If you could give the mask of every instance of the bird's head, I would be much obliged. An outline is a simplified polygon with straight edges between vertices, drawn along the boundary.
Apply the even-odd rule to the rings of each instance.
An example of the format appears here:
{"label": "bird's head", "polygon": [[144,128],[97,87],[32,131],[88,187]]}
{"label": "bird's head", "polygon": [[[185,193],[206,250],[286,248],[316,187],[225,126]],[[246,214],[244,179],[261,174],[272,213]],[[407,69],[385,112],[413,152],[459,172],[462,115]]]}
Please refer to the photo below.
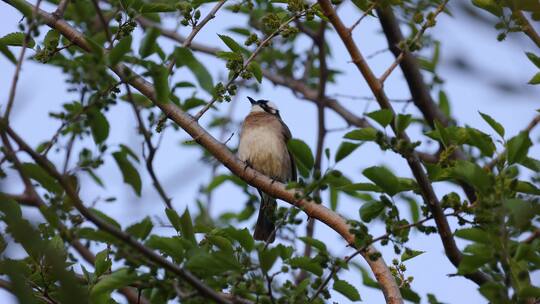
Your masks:
{"label": "bird's head", "polygon": [[262,99],[260,100],[256,100],[248,96],[248,100],[250,101],[252,105],[251,112],[265,112],[274,115],[279,116],[279,110],[275,104],[270,101]]}

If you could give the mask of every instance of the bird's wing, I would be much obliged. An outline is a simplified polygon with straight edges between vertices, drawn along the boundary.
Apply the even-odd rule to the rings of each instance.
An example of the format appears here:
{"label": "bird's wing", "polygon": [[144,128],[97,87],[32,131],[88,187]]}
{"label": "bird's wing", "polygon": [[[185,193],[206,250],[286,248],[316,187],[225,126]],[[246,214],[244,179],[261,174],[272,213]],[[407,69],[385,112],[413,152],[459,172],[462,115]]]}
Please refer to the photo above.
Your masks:
{"label": "bird's wing", "polygon": [[[297,179],[297,170],[294,158],[290,151],[288,151],[289,159],[290,157],[291,171],[291,181],[296,181]],[[283,134],[286,144],[292,137],[292,135],[290,130],[286,124],[280,119],[279,120],[282,126]]]}

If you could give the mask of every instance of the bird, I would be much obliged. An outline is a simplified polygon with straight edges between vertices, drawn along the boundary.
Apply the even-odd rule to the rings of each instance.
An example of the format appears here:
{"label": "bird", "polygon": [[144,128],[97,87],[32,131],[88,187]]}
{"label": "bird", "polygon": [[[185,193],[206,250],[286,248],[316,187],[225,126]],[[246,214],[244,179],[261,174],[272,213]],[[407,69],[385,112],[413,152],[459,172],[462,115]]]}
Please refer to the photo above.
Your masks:
{"label": "bird", "polygon": [[[248,166],[271,178],[275,181],[286,183],[290,181],[295,181],[297,177],[295,162],[293,156],[287,147],[287,143],[292,137],[291,133],[288,127],[281,118],[280,113],[276,105],[270,101],[262,99],[256,100],[250,97],[246,97],[251,103],[251,109],[249,113],[245,118],[242,124],[238,149],[238,157]],[[275,210],[277,206],[276,199],[269,195],[257,189],[261,197],[261,203],[253,235],[255,240],[266,241],[270,243],[275,240]]]}

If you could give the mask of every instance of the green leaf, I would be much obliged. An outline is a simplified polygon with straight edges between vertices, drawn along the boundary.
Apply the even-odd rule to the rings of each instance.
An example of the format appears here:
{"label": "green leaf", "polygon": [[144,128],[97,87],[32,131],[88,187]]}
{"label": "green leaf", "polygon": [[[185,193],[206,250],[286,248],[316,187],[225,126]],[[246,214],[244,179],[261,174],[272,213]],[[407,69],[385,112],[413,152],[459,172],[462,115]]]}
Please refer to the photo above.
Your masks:
{"label": "green leaf", "polygon": [[536,195],[540,195],[540,189],[528,182],[523,181],[519,181],[516,183],[516,187],[515,189],[517,192],[531,194]]}
{"label": "green leaf", "polygon": [[123,177],[123,181],[131,186],[137,195],[137,197],[141,195],[142,184],[140,176],[138,172],[132,164],[127,158],[127,153],[121,151],[113,152],[113,156],[121,172]]}
{"label": "green leaf", "polygon": [[536,73],[529,81],[528,84],[535,85],[540,83],[540,72]]}
{"label": "green leaf", "polygon": [[383,109],[368,113],[366,115],[374,120],[382,126],[385,127],[389,125],[392,120],[393,116],[392,111],[388,109]]}
{"label": "green leaf", "polygon": [[58,46],[60,39],[60,34],[57,30],[53,29],[52,29],[48,31],[44,39],[44,43],[45,47],[52,49],[58,48],[56,47]]}
{"label": "green leaf", "polygon": [[439,90],[439,100],[438,105],[441,110],[445,116],[449,117],[451,112],[449,103],[448,98],[445,92],[441,90],[440,92]]}
{"label": "green leaf", "polygon": [[511,199],[504,201],[503,205],[509,212],[511,216],[512,222],[515,226],[521,229],[526,227],[531,224],[531,220],[535,215],[534,209],[532,204],[528,201],[517,199]]}
{"label": "green leaf", "polygon": [[248,65],[247,70],[253,74],[253,75],[257,80],[260,84],[262,81],[262,79],[263,75],[262,70],[258,62],[254,61],[253,61]]}
{"label": "green leaf", "polygon": [[109,61],[109,65],[114,66],[119,62],[122,60],[123,56],[131,51],[132,37],[133,36],[129,35],[120,40],[109,53],[108,56]]}
{"label": "green leaf", "polygon": [[310,148],[306,143],[299,139],[290,139],[287,144],[289,150],[293,155],[297,165],[300,172],[303,176],[308,176],[314,165],[314,158]]}
{"label": "green leaf", "polygon": [[342,142],[339,147],[337,152],[335,156],[335,161],[336,163],[340,161],[345,158],[357,149],[361,144],[357,144],[349,142]]}
{"label": "green leaf", "polygon": [[181,232],[181,219],[180,217],[174,209],[166,208],[165,211],[167,217],[172,225],[176,231]]}
{"label": "green leaf", "polygon": [[228,227],[222,230],[230,237],[237,241],[242,247],[248,251],[252,251],[254,249],[254,245],[255,243],[253,238],[251,234],[247,228],[241,229],[237,229],[233,227]]}
{"label": "green leaf", "polygon": [[196,243],[195,235],[194,231],[191,217],[188,208],[186,208],[180,219],[180,230],[181,232],[183,237],[189,240],[193,243]]}
{"label": "green leaf", "polygon": [[220,38],[227,46],[230,50],[236,53],[246,53],[246,50],[235,41],[235,40],[228,36],[218,34],[218,35]]}
{"label": "green leaf", "polygon": [[190,49],[186,48],[176,48],[174,54],[176,61],[177,67],[186,66],[190,69],[196,78],[200,86],[207,92],[211,94],[213,93],[214,87],[212,77],[211,75],[203,64],[199,62],[193,54]]}
{"label": "green leaf", "polygon": [[421,251],[406,249],[402,255],[401,256],[401,261],[403,262],[418,256],[424,253],[425,253],[425,251]]}
{"label": "green leaf", "polygon": [[168,76],[169,76],[167,68],[164,66],[154,66],[151,70],[151,74],[153,79],[156,95],[156,101],[159,103],[168,103],[169,99],[170,91],[168,83]]}
{"label": "green leaf", "polygon": [[378,131],[374,128],[368,127],[369,128],[364,128],[351,131],[347,133],[344,137],[344,138],[353,140],[372,141],[376,140]]}
{"label": "green leaf", "polygon": [[383,202],[379,201],[369,201],[371,202],[364,203],[360,209],[359,211],[361,219],[365,222],[369,222],[381,214],[385,208],[385,204]]}
{"label": "green leaf", "polygon": [[528,132],[522,131],[516,136],[512,138],[508,141],[506,145],[507,153],[507,160],[509,164],[519,163],[524,160],[527,156],[528,151],[532,144],[531,140],[530,140]]}
{"label": "green leaf", "polygon": [[363,171],[363,175],[365,176],[386,192],[392,196],[399,192],[400,188],[399,180],[391,171],[384,167],[378,166],[375,166],[368,168]]}
{"label": "green leaf", "polygon": [[471,241],[489,244],[490,242],[489,234],[485,231],[479,228],[465,228],[456,231],[455,234],[457,237]]}
{"label": "green leaf", "polygon": [[302,256],[303,257],[296,257],[289,260],[289,265],[294,268],[299,268],[305,270],[314,274],[317,276],[322,276],[323,272],[323,270],[319,262],[316,261],[310,258]]}
{"label": "green leaf", "polygon": [[24,173],[29,177],[39,183],[42,187],[51,192],[60,193],[64,190],[62,188],[53,177],[48,174],[45,170],[38,165],[33,163],[23,163],[21,165]]}
{"label": "green leaf", "polygon": [[490,116],[481,112],[479,112],[482,117],[503,139],[504,137],[505,131],[504,127]]}
{"label": "green leaf", "polygon": [[123,268],[116,271],[109,275],[103,276],[93,287],[90,292],[90,297],[93,303],[101,303],[108,302],[109,297],[111,292],[118,289],[126,286],[136,281],[137,280],[137,276],[135,272],[127,268]]}
{"label": "green leaf", "polygon": [[153,3],[144,3],[140,9],[140,12],[144,14],[151,13],[170,12],[174,12],[177,10],[174,4],[172,3],[155,2]]}
{"label": "green leaf", "polygon": [[96,277],[99,277],[111,268],[112,264],[111,260],[110,260],[108,255],[109,253],[109,249],[105,249],[96,254],[96,258],[94,264],[95,271],[94,273]]}
{"label": "green leaf", "polygon": [[306,244],[310,245],[315,248],[322,252],[326,252],[327,250],[327,249],[326,245],[322,241],[309,237],[300,237],[298,238]]}
{"label": "green leaf", "polygon": [[110,129],[109,123],[105,116],[96,108],[92,108],[87,115],[93,138],[95,143],[99,144],[105,141],[108,137]]}
{"label": "green leaf", "polygon": [[461,180],[473,186],[477,189],[482,192],[487,192],[491,187],[493,182],[491,176],[480,167],[476,164],[468,161],[458,160],[453,168],[450,169],[450,172],[453,177]]}
{"label": "green leaf", "polygon": [[463,274],[461,275],[472,273],[478,271],[479,268],[491,260],[491,257],[486,255],[463,255],[463,257],[458,267],[458,274]]}
{"label": "green leaf", "polygon": [[153,106],[153,105],[152,101],[145,96],[137,93],[131,92],[131,99],[133,100],[130,100],[130,95],[126,94],[120,97],[120,99],[129,102],[133,101],[136,105],[146,108],[149,108]]}
{"label": "green leaf", "polygon": [[150,218],[147,216],[141,221],[130,226],[126,229],[126,232],[134,237],[142,240],[146,239],[152,230],[153,228],[153,224]]}
{"label": "green leaf", "polygon": [[409,114],[403,115],[405,114],[398,114],[397,118],[396,119],[396,130],[397,132],[401,132],[405,131],[410,124],[412,120],[412,116]]}
{"label": "green leaf", "polygon": [[529,59],[536,67],[540,68],[540,57],[539,57],[532,53],[528,52],[526,52],[526,54]]}
{"label": "green leaf", "polygon": [[472,0],[472,3],[476,6],[498,17],[502,15],[503,11],[502,7],[494,0]]}
{"label": "green leaf", "polygon": [[191,255],[184,265],[188,269],[198,274],[203,275],[213,275],[222,274],[227,271],[234,270],[238,270],[240,266],[231,253],[226,253],[222,251],[213,253],[211,254],[203,250],[197,249],[192,256]]}
{"label": "green leaf", "polygon": [[346,297],[351,301],[361,301],[361,298],[359,293],[355,287],[346,281],[344,280],[335,280],[333,285],[333,289]]}
{"label": "green leaf", "polygon": [[378,186],[374,184],[370,183],[352,183],[354,184],[350,184],[339,187],[339,190],[346,191],[359,191],[378,192],[383,192],[383,190]]}
{"label": "green leaf", "polygon": [[0,52],[5,56],[6,56],[8,60],[15,64],[17,63],[17,59],[16,58],[13,54],[5,45],[1,44],[0,45]]}
{"label": "green leaf", "polygon": [[145,58],[153,53],[157,50],[156,43],[157,39],[161,33],[160,30],[154,27],[152,27],[147,30],[145,35],[141,42],[139,49],[139,55],[143,58]]}
{"label": "green leaf", "polygon": [[[16,32],[5,35],[1,38],[0,39],[0,44],[7,46],[23,46],[26,34],[22,32]],[[29,38],[27,45],[28,48],[33,48],[35,44],[35,42],[33,39]]]}
{"label": "green leaf", "polygon": [[470,145],[478,148],[484,156],[491,157],[496,149],[496,148],[490,136],[476,129],[467,127],[466,129],[468,138],[466,143]]}
{"label": "green leaf", "polygon": [[94,215],[98,217],[102,220],[119,229],[121,229],[121,225],[115,220],[111,217],[99,210],[94,208],[90,208],[90,209],[94,214]]}
{"label": "green leaf", "polygon": [[153,249],[158,250],[163,254],[167,255],[173,258],[178,262],[183,259],[184,247],[180,238],[176,236],[172,237],[162,237],[154,235],[151,235],[149,239],[145,243],[145,245]]}
{"label": "green leaf", "polygon": [[11,5],[17,9],[20,12],[27,18],[31,18],[33,11],[33,7],[28,4],[29,3],[24,0],[14,0],[10,1],[10,5]]}
{"label": "green leaf", "polygon": [[521,161],[520,164],[526,167],[535,172],[540,172],[540,161],[536,159],[528,157],[527,157]]}
{"label": "green leaf", "polygon": [[278,248],[267,248],[269,249],[264,249],[258,252],[259,259],[259,263],[261,268],[264,272],[268,272],[272,267],[276,261],[279,254],[279,252]]}

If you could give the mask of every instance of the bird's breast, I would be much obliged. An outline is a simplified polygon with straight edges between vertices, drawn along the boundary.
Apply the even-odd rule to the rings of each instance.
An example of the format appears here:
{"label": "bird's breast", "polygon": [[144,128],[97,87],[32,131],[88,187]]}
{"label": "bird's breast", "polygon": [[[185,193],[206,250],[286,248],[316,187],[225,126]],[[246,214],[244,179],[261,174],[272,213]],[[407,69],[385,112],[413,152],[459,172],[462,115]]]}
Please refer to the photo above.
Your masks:
{"label": "bird's breast", "polygon": [[281,133],[267,127],[258,127],[254,128],[244,129],[241,134],[238,155],[241,160],[246,161],[255,169],[266,175],[284,182],[290,178],[290,168],[287,147],[283,137]]}

